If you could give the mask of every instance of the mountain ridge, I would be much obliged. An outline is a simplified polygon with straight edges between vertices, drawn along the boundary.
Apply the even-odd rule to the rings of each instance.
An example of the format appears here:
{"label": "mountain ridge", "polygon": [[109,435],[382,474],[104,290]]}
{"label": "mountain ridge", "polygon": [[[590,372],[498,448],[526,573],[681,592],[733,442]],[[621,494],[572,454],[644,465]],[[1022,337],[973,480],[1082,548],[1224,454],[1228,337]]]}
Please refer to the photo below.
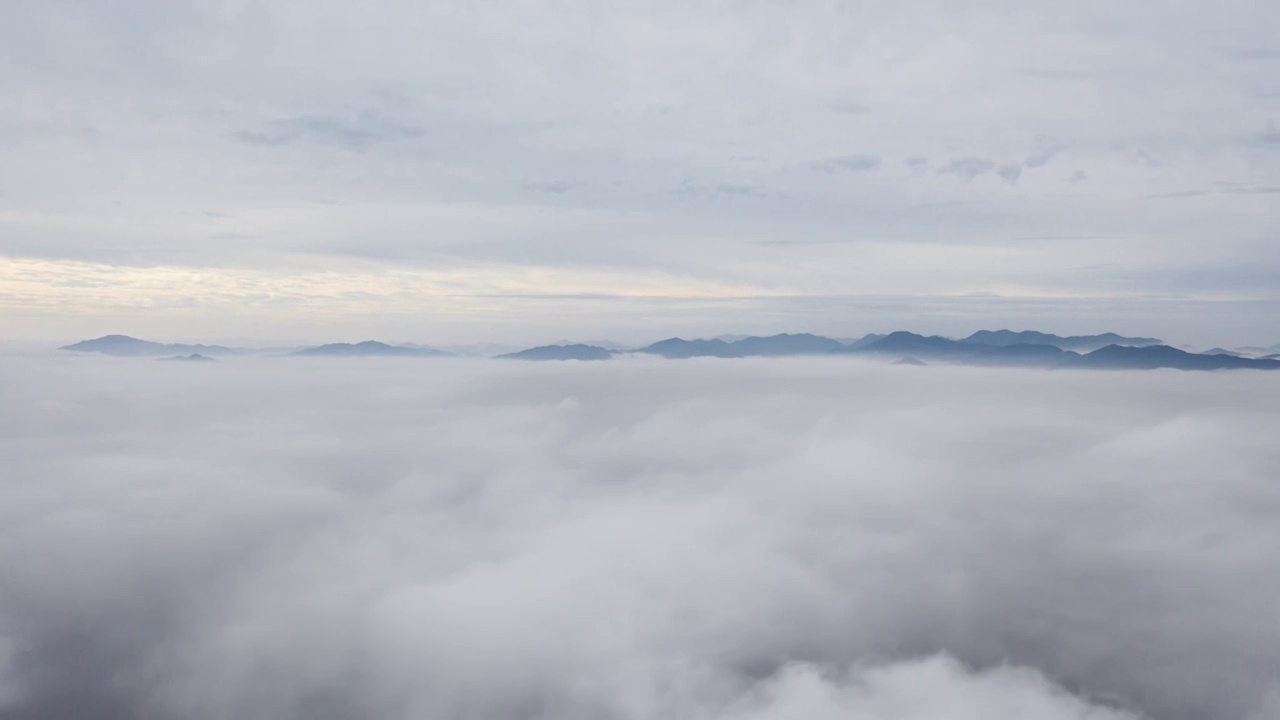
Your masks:
{"label": "mountain ridge", "polygon": [[58,348],[65,351],[102,354],[125,357],[198,354],[209,355],[223,355],[237,353],[236,349],[215,345],[172,343],[168,344],[145,340],[119,334],[111,334],[66,345]]}
{"label": "mountain ridge", "polygon": [[1110,345],[1065,363],[1062,367],[1093,369],[1156,369],[1211,370],[1250,368],[1275,370],[1280,369],[1280,360],[1254,359],[1222,354],[1210,355],[1191,353],[1165,345],[1138,347]]}
{"label": "mountain ridge", "polygon": [[[731,358],[845,354],[881,357],[894,362],[942,361],[951,364],[1002,367],[1106,369],[1158,369],[1209,370],[1247,368],[1280,369],[1280,355],[1252,359],[1218,347],[1204,353],[1189,352],[1163,344],[1154,338],[1126,337],[1111,333],[1083,336],[1060,336],[1034,331],[980,331],[962,339],[900,331],[883,334],[870,334],[849,342],[809,333],[738,337],[733,340],[668,338],[630,351],[616,351],[602,346],[579,343],[536,346],[495,356],[504,359],[537,360],[606,360],[621,352],[657,355],[670,359],[702,357]],[[63,346],[59,350],[85,353],[195,361],[209,360],[213,355],[252,352],[215,345],[160,343],[122,335],[108,335]],[[428,346],[407,343],[396,345],[368,339],[358,343],[331,343],[294,350],[289,356],[364,357],[445,357],[451,354]],[[1084,347],[1110,338],[1121,340],[1082,353],[1061,345]],[[1045,342],[1012,342],[1016,340],[1041,340]]]}
{"label": "mountain ridge", "polygon": [[578,343],[576,344],[539,346],[511,353],[507,353],[495,356],[496,359],[524,360],[529,361],[565,361],[569,360],[586,361],[610,360],[614,353],[606,348],[598,346]]}
{"label": "mountain ridge", "polygon": [[784,333],[770,336],[748,336],[732,341],[717,339],[700,339],[686,340],[675,336],[632,351],[642,353],[660,355],[669,359],[683,359],[698,357],[740,358],[744,357],[829,354],[847,348],[844,344],[834,339],[809,333],[788,334]]}
{"label": "mountain ridge", "polygon": [[1037,331],[1015,331],[1002,329],[993,331],[989,330],[980,330],[963,339],[966,343],[1004,346],[1016,344],[1029,344],[1052,345],[1061,349],[1088,352],[1109,345],[1134,346],[1147,346],[1165,344],[1159,338],[1127,337],[1110,332],[1094,335],[1061,336]]}
{"label": "mountain ridge", "polygon": [[300,349],[289,353],[290,356],[313,357],[446,357],[450,354],[432,348],[417,346],[413,347],[398,345],[392,345],[378,341],[368,340],[357,343],[332,343]]}

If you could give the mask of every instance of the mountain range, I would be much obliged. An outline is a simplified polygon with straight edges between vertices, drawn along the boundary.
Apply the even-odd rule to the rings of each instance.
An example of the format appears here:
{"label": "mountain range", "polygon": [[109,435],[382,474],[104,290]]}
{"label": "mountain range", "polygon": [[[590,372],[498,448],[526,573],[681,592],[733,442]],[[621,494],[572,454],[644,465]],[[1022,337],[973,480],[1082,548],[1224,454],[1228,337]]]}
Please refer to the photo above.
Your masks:
{"label": "mountain range", "polygon": [[79,352],[94,352],[117,356],[165,356],[199,354],[207,356],[234,354],[238,350],[216,345],[190,344],[166,344],[143,340],[124,335],[107,335],[99,338],[78,342],[58,349]]}
{"label": "mountain range", "polygon": [[1280,369],[1280,361],[1272,359],[1255,359],[1226,354],[1205,354],[1191,353],[1164,345],[1149,338],[1124,338],[1112,335],[1060,338],[1077,347],[1087,347],[1098,337],[1115,337],[1135,344],[1109,344],[1086,353],[1065,349],[1052,344],[1027,342],[1003,345],[985,344],[934,336],[924,336],[899,330],[861,348],[845,350],[850,353],[952,362],[958,364],[1017,367],[1122,369],[1147,369],[1166,368],[1190,370],[1229,369],[1237,368]]}
{"label": "mountain range", "polygon": [[1065,350],[1080,352],[1089,352],[1110,345],[1132,346],[1139,347],[1164,344],[1157,338],[1125,337],[1112,333],[1084,336],[1060,336],[1033,331],[1017,331],[1003,330],[991,331],[983,330],[974,333],[963,340],[967,343],[996,346],[1007,346],[1024,344],[1049,345]]}
{"label": "mountain range", "polygon": [[1275,357],[1280,356],[1280,344],[1267,347],[1263,347],[1249,346],[1238,348],[1236,352],[1257,357]]}
{"label": "mountain range", "polygon": [[214,358],[196,353],[186,355],[182,355],[158,358],[161,361],[170,362],[203,363],[214,362]]}
{"label": "mountain range", "polygon": [[611,359],[613,354],[609,349],[595,345],[579,344],[569,344],[567,345],[556,345],[540,346],[516,352],[495,356],[499,359],[509,359],[538,361],[567,360],[593,361]]}
{"label": "mountain range", "polygon": [[[1236,352],[1217,347],[1204,353],[1193,353],[1169,346],[1155,338],[1122,336],[1112,333],[1083,336],[1061,336],[1033,331],[983,330],[961,339],[899,331],[842,341],[814,334],[782,334],[770,336],[723,336],[711,339],[686,339],[675,337],[627,351],[596,344],[568,343],[540,346],[495,356],[504,359],[531,360],[606,360],[622,354],[649,354],[671,359],[851,355],[882,358],[900,364],[944,363],[1004,367],[1130,369],[1174,368],[1179,369],[1224,369],[1243,368],[1280,369],[1280,354],[1252,358],[1244,355],[1273,348],[1242,348]],[[191,360],[253,351],[213,345],[157,343],[121,335],[110,335],[65,346],[63,350],[125,356],[175,356]],[[407,344],[394,345],[372,340],[356,343],[331,343],[288,352],[291,356],[328,357],[446,357],[452,354],[429,346]]]}
{"label": "mountain range", "polygon": [[687,340],[677,337],[657,342],[633,351],[648,354],[653,354],[672,359],[699,357],[737,358],[759,356],[813,355],[826,354],[844,350],[850,347],[834,339],[810,334],[782,334],[766,337],[751,336],[731,341],[720,339],[705,340],[701,339]]}
{"label": "mountain range", "polygon": [[413,346],[391,345],[377,341],[365,341],[354,344],[344,343],[332,343],[303,349],[292,352],[291,356],[328,357],[444,357],[450,354],[433,348],[421,346]]}
{"label": "mountain range", "polygon": [[1114,369],[1147,369],[1170,368],[1189,370],[1210,370],[1248,368],[1263,369],[1280,369],[1280,359],[1253,359],[1224,354],[1203,354],[1191,353],[1164,345],[1140,347],[1128,347],[1112,345],[1064,362],[1062,366],[1071,368]]}

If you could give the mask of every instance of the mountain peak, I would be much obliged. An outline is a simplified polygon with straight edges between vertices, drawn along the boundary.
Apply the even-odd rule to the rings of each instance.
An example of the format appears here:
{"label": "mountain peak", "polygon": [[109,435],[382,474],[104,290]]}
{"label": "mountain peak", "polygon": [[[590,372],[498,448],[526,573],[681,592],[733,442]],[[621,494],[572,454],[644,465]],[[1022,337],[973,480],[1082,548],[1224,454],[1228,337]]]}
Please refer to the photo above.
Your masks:
{"label": "mountain peak", "polygon": [[294,356],[325,357],[441,357],[449,354],[432,348],[396,346],[379,341],[368,340],[355,343],[332,343],[306,348],[289,353]]}
{"label": "mountain peak", "polygon": [[236,351],[226,347],[197,344],[165,344],[144,340],[121,334],[112,334],[63,346],[58,349],[75,352],[93,352],[117,356],[140,356],[185,355],[197,352],[211,355],[216,354],[229,354]]}
{"label": "mountain peak", "polygon": [[1067,367],[1110,369],[1158,369],[1163,368],[1187,370],[1208,370],[1246,368],[1265,369],[1280,369],[1280,361],[1263,359],[1252,359],[1220,354],[1215,355],[1191,353],[1164,345],[1136,347],[1112,344],[1101,348],[1066,363]]}
{"label": "mountain peak", "polygon": [[766,336],[747,336],[730,342],[720,339],[685,340],[677,337],[657,342],[638,350],[637,352],[656,354],[669,358],[688,358],[705,356],[727,358],[763,356],[812,355],[827,354],[845,349],[844,345],[837,340],[809,333],[785,334]]}
{"label": "mountain peak", "polygon": [[1063,336],[1035,331],[1014,331],[1006,329],[994,330],[980,330],[965,338],[962,342],[981,345],[1004,346],[1018,344],[1030,344],[1051,345],[1061,349],[1082,352],[1089,352],[1108,345],[1133,346],[1137,347],[1163,344],[1158,338],[1136,337],[1126,337],[1110,332],[1095,335],[1073,336]]}
{"label": "mountain peak", "polygon": [[578,344],[539,346],[516,352],[495,356],[500,359],[508,359],[542,361],[563,360],[595,361],[611,359],[613,354],[610,350],[602,347],[578,343]]}

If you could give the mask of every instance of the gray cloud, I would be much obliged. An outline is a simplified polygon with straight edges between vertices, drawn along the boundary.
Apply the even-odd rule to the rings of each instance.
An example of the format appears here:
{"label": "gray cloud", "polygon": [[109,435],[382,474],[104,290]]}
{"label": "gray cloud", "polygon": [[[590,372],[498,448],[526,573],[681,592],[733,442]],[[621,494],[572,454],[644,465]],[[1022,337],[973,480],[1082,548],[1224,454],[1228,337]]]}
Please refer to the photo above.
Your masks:
{"label": "gray cloud", "polygon": [[9,355],[3,364],[6,398],[0,417],[0,713],[9,718],[432,717],[545,718],[875,718],[917,720],[941,717],[1257,720],[1274,711],[1280,582],[1274,575],[1277,385],[1257,375],[1034,373],[865,365],[854,362],[635,362],[537,367],[476,361],[295,363],[281,359],[232,360],[196,367],[85,358]]}
{"label": "gray cloud", "polygon": [[523,186],[526,190],[535,192],[559,194],[569,192],[577,186],[573,183],[565,181],[545,181],[547,182],[528,183]]}
{"label": "gray cloud", "polygon": [[1233,187],[1225,188],[1222,192],[1229,194],[1252,195],[1261,195],[1280,194],[1280,186],[1248,186],[1246,187]]}
{"label": "gray cloud", "polygon": [[828,172],[840,170],[855,172],[864,172],[879,169],[881,162],[879,156],[867,154],[855,154],[830,158],[814,165],[815,169]]}
{"label": "gray cloud", "polygon": [[1258,140],[1263,143],[1268,144],[1280,144],[1280,126],[1273,120],[1268,120],[1266,130],[1258,135]]}
{"label": "gray cloud", "polygon": [[1165,161],[1155,154],[1144,148],[1121,148],[1122,151],[1129,155],[1133,162],[1144,167],[1151,168],[1158,168],[1166,165]]}
{"label": "gray cloud", "polygon": [[1280,60],[1280,49],[1269,47],[1244,48],[1231,46],[1226,46],[1219,49],[1226,56],[1244,62],[1271,62]]}
{"label": "gray cloud", "polygon": [[718,182],[710,184],[704,184],[690,181],[684,183],[676,190],[676,194],[684,197],[701,200],[721,198],[729,199],[744,198],[762,198],[769,197],[771,193],[765,188],[752,183],[740,182]]}
{"label": "gray cloud", "polygon": [[351,150],[363,150],[377,144],[417,138],[423,134],[422,128],[398,123],[376,115],[362,113],[350,118],[319,116],[305,116],[273,121],[263,129],[251,131],[245,130],[233,132],[231,136],[243,142],[256,145],[279,146],[308,141],[320,144],[336,145]]}
{"label": "gray cloud", "polygon": [[[1274,33],[1280,6],[1237,0],[1153,13],[1148,4],[1102,5],[1029,2],[1014,12],[1003,2],[855,5],[813,1],[745,7],[663,1],[651,12],[617,4],[593,13],[533,0],[508,9],[453,3],[443,10],[403,0],[376,0],[359,6],[328,0],[174,6],[143,0],[122,14],[90,0],[0,4],[1,83],[8,91],[0,101],[0,265],[43,259],[90,273],[182,268],[198,280],[231,267],[267,273],[321,265],[337,279],[364,262],[385,273],[453,268],[465,278],[452,297],[476,296],[493,284],[494,266],[536,277],[549,269],[592,268],[626,279],[661,272],[694,286],[723,282],[762,295],[780,289],[760,268],[813,269],[781,290],[862,287],[871,242],[902,247],[900,258],[876,258],[877,277],[909,286],[922,276],[912,260],[926,251],[944,268],[996,267],[971,260],[1001,239],[1019,235],[1106,233],[1126,240],[1103,249],[1049,243],[1063,267],[1101,262],[1192,268],[1212,254],[1239,257],[1280,228],[1280,214],[1266,194],[1222,193],[1185,207],[1166,202],[1157,213],[1140,197],[1186,190],[1188,177],[1266,188],[1277,185]],[[27,336],[72,326],[101,307],[45,292],[0,306],[0,333]],[[1085,295],[1092,289],[1063,273],[1027,286],[1034,259],[1006,253],[998,277],[950,279],[934,292],[952,294],[999,286],[1046,294]],[[851,199],[847,186],[812,172],[813,162],[851,148],[880,157],[882,170]],[[206,293],[176,325],[223,323],[227,308]],[[1134,308],[1171,291],[1158,273],[1128,298]],[[993,173],[1015,159],[1025,164],[1016,194]],[[242,241],[208,242],[210,206],[230,216],[216,231]],[[1070,146],[1071,167],[1059,174],[1030,172],[1060,160],[1058,146]],[[137,292],[131,301],[159,318],[167,306]],[[951,204],[967,214],[892,211]],[[322,309],[343,323],[358,322],[350,308]],[[1072,167],[1089,173],[1088,193],[1071,183]],[[545,328],[566,314],[521,319]],[[1206,125],[1205,107],[1234,110]],[[743,248],[790,247],[766,258]],[[1277,297],[1274,286],[1246,300],[1261,302]],[[573,193],[544,191],[559,182],[573,182]],[[321,198],[342,198],[342,206],[315,207]],[[1211,297],[1234,296],[1229,282]],[[576,241],[610,233],[610,242]],[[997,182],[954,182],[985,175]]]}
{"label": "gray cloud", "polygon": [[938,174],[958,174],[967,180],[971,180],[979,176],[992,172],[996,167],[994,162],[986,158],[969,157],[954,159],[938,170]]}
{"label": "gray cloud", "polygon": [[1085,81],[1093,78],[1093,73],[1087,70],[1064,68],[1031,67],[1016,67],[1014,71],[1017,74],[1041,80],[1066,81]]}
{"label": "gray cloud", "polygon": [[855,115],[863,115],[871,112],[871,107],[866,103],[855,98],[846,97],[831,102],[828,106],[833,111],[844,114]]}
{"label": "gray cloud", "polygon": [[1048,164],[1052,159],[1065,150],[1067,146],[1063,144],[1054,144],[1026,157],[1023,163],[1027,168],[1038,168]]}
{"label": "gray cloud", "polygon": [[1023,171],[1023,167],[1018,164],[1007,164],[999,167],[996,172],[1003,179],[1010,184],[1016,184]]}

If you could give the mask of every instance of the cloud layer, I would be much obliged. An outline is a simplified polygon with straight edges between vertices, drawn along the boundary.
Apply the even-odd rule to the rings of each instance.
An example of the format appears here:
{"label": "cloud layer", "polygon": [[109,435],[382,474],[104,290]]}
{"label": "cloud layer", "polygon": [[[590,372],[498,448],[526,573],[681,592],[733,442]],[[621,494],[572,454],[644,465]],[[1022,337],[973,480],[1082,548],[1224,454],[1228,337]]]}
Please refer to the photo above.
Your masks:
{"label": "cloud layer", "polygon": [[[605,275],[623,276],[616,303],[645,310],[629,289],[663,278],[658,296],[670,302],[696,298],[703,287],[737,286],[745,297],[797,296],[809,300],[803,330],[842,315],[837,295],[895,296],[946,325],[953,313],[931,311],[932,304],[976,293],[1061,300],[1086,311],[1107,300],[1152,318],[1151,299],[1185,317],[1184,301],[1280,301],[1279,273],[1280,87],[1277,4],[1250,0],[1178,4],[1023,1],[863,3],[806,0],[784,5],[662,0],[641,9],[631,3],[521,0],[493,8],[462,2],[245,0],[185,5],[139,0],[125,13],[89,0],[42,3],[19,0],[0,5],[0,81],[7,89],[0,106],[0,263],[40,261],[86,275],[154,273],[153,285],[187,270],[202,288],[231,276],[316,269],[328,288],[323,313],[379,324],[380,334],[414,327],[394,302],[373,313],[345,291],[380,292],[366,265],[447,276],[456,294],[412,301],[415,310],[490,319],[484,297],[521,300],[510,275],[557,270],[573,288]],[[134,287],[120,292],[121,316],[137,311],[136,335],[165,335],[236,312],[239,297],[192,291],[198,301],[177,308],[163,296]],[[0,331],[12,337],[69,332],[93,300],[47,287],[36,296],[0,297]],[[737,306],[707,304],[682,310],[705,333],[723,333]],[[544,327],[543,339],[565,335],[561,309],[527,304],[521,323]],[[275,307],[307,323],[311,294],[280,292]],[[1233,313],[1226,307],[1192,323],[1210,331]],[[598,312],[609,303],[582,296],[570,304]],[[1265,319],[1249,319],[1249,332],[1271,331]],[[535,295],[562,294],[547,283]]]}
{"label": "cloud layer", "polygon": [[569,363],[230,360],[207,367],[75,357],[5,356],[0,434],[0,714],[7,718],[454,717],[517,718],[1036,718],[1268,720],[1277,712],[1280,579],[1273,571],[1278,542],[1280,381],[1268,375],[1043,373],[868,365],[842,360]]}

